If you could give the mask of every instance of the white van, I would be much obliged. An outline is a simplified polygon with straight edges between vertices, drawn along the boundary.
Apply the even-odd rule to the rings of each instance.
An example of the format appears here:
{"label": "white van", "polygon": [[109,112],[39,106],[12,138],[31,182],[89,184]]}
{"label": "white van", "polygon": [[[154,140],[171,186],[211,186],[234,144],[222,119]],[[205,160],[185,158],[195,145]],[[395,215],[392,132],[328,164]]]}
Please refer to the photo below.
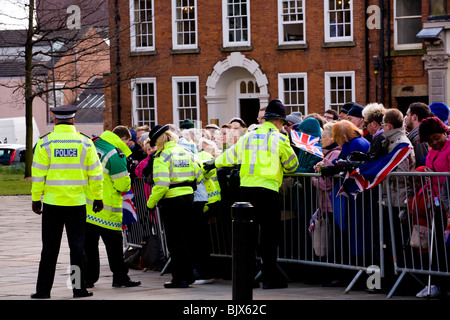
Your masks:
{"label": "white van", "polygon": [[[5,144],[19,144],[26,145],[26,132],[25,117],[16,117],[12,118],[0,118],[0,143]],[[33,118],[33,145],[38,142],[40,134],[34,117]]]}

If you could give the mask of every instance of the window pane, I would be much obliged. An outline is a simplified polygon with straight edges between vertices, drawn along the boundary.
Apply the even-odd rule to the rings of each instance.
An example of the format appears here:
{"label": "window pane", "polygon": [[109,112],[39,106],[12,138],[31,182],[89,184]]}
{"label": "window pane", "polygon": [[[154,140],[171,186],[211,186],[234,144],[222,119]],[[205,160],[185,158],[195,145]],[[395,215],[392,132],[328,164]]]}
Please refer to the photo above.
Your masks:
{"label": "window pane", "polygon": [[421,2],[423,1],[417,0],[397,0],[396,3],[396,15],[397,17],[408,16],[412,16],[421,15],[422,10],[421,9]]}
{"label": "window pane", "polygon": [[420,43],[423,41],[415,36],[422,28],[422,23],[421,18],[412,18],[410,19],[400,19],[397,21],[398,25],[398,30],[402,30],[402,32],[398,32],[397,37],[397,44],[403,44]]}
{"label": "window pane", "polygon": [[287,110],[292,110],[288,113],[295,111],[301,111],[304,115],[306,101],[305,97],[304,82],[305,81],[303,77],[293,76],[288,76],[283,79],[284,90],[283,95],[284,99],[284,103]]}
{"label": "window pane", "polygon": [[139,48],[140,47],[149,47],[153,46],[153,33],[152,29],[153,25],[153,10],[151,0],[136,0],[133,2],[134,8],[134,23],[132,27],[134,30],[135,37],[134,41],[134,45]]}
{"label": "window pane", "polygon": [[154,126],[156,122],[156,113],[155,90],[155,82],[137,82],[133,93],[135,96],[136,105],[134,106],[137,119],[135,119],[136,125],[142,125],[146,124],[150,126]]}

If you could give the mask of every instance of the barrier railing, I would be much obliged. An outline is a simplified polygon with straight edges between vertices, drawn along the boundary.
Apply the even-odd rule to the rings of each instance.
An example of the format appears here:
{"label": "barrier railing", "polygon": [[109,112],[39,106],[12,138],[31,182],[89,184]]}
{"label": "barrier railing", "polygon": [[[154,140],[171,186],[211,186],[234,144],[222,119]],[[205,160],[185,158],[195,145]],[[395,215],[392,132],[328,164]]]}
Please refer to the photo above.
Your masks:
{"label": "barrier railing", "polygon": [[[450,198],[449,189],[449,179],[450,173],[436,172],[409,172],[407,173],[391,173],[387,179],[391,187],[386,189],[390,224],[389,224],[392,243],[393,266],[395,274],[400,274],[387,297],[391,297],[396,290],[406,274],[410,274],[422,285],[428,284],[428,294],[429,296],[432,282],[431,277],[436,276],[440,278],[450,276],[449,265],[448,261],[450,256],[449,243],[445,236],[447,224],[448,202]],[[395,196],[395,190],[399,190],[399,185],[405,185],[407,193],[406,203],[402,202],[404,198]]]}
{"label": "barrier railing", "polygon": [[[406,274],[410,274],[419,280],[416,275],[449,276],[448,258],[450,253],[445,242],[444,231],[447,225],[446,214],[442,201],[430,207],[430,217],[440,217],[441,219],[425,219],[425,230],[429,229],[428,244],[428,251],[411,247],[411,237],[413,233],[413,221],[419,221],[418,209],[421,203],[413,196],[423,194],[422,189],[427,185],[426,178],[450,176],[446,173],[427,173],[410,172],[402,174],[392,172],[386,180],[376,187],[358,194],[355,198],[337,195],[344,178],[337,176],[323,179],[319,174],[294,174],[285,176],[280,193],[282,202],[281,221],[280,225],[282,237],[280,241],[278,261],[352,270],[357,272],[343,292],[348,293],[363,273],[370,274],[377,270],[383,281],[394,274],[394,284],[387,297],[391,297]],[[158,232],[165,255],[170,257],[165,242],[164,230],[157,213],[152,217],[147,214],[144,179],[136,178],[134,187],[135,203],[138,213],[138,222],[131,225],[124,233],[124,247],[139,246],[143,237],[151,232]],[[231,206],[233,199],[223,199],[222,211],[209,219],[211,246],[211,256],[231,257],[232,252],[231,219]],[[423,183],[414,186],[412,179],[419,176]],[[448,184],[439,180],[436,186],[440,189]],[[398,196],[399,190],[404,190],[404,199]],[[448,199],[450,195],[448,189],[444,188]],[[431,201],[420,200],[427,206]],[[400,221],[399,214],[406,219]]]}
{"label": "barrier railing", "polygon": [[342,177],[323,178],[318,174],[298,174],[285,177],[281,190],[283,202],[282,219],[283,237],[279,252],[279,261],[354,270],[358,272],[345,289],[345,293],[348,293],[362,274],[375,266],[380,269],[380,275],[383,276],[383,254],[382,247],[383,237],[379,213],[379,189],[375,188],[359,194],[356,198],[337,195],[342,183]]}

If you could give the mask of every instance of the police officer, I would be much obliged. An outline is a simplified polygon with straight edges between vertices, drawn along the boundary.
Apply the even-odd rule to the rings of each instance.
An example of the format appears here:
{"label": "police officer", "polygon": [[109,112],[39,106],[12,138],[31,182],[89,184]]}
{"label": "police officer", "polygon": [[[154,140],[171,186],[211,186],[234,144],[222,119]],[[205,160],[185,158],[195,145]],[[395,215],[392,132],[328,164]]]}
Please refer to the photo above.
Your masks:
{"label": "police officer", "polygon": [[88,188],[92,191],[94,200],[93,205],[94,211],[100,211],[103,207],[102,199],[103,187],[102,167],[100,163],[93,143],[89,137],[77,132],[73,122],[78,107],[70,105],[65,105],[50,109],[55,117],[54,121],[55,125],[53,132],[47,134],[40,138],[35,148],[32,166],[32,211],[42,216],[42,249],[36,288],[36,292],[32,294],[30,298],[50,298],[61,241],[63,230],[65,226],[70,251],[71,275],[74,298],[92,296],[92,292],[86,290],[84,275],[85,275],[84,245],[86,218],[86,197],[85,193]]}
{"label": "police officer", "polygon": [[263,289],[287,288],[287,282],[279,273],[276,266],[277,254],[281,215],[279,189],[282,183],[284,172],[289,173],[294,172],[298,166],[297,156],[291,146],[288,138],[280,133],[286,121],[286,112],[285,107],[280,100],[273,100],[268,105],[262,118],[266,121],[257,129],[248,133],[240,138],[238,142],[214,160],[204,163],[203,167],[207,172],[215,167],[227,167],[240,164],[240,191],[241,201],[250,202],[254,208],[255,244],[258,234],[258,226],[260,231],[260,252],[262,260],[262,273]]}
{"label": "police officer", "polygon": [[157,203],[161,213],[161,217],[166,233],[168,249],[171,256],[172,280],[164,284],[164,288],[188,288],[190,284],[194,282],[193,268],[189,242],[191,229],[190,227],[193,211],[194,190],[203,178],[202,170],[190,153],[177,144],[178,136],[169,130],[169,126],[156,125],[149,133],[150,143],[152,147],[156,145],[157,149],[153,165],[153,177],[154,185],[146,206],[153,210]]}

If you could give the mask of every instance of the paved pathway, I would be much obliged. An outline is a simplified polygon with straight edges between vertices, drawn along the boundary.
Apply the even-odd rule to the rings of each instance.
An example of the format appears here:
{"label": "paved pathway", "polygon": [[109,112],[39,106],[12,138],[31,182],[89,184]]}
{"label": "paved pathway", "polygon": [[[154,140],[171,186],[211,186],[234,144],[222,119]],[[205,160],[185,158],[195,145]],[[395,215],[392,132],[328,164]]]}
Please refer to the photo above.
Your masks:
{"label": "paved pathway", "polygon": [[[41,227],[41,217],[31,212],[31,198],[27,196],[9,196],[0,198],[0,300],[31,300],[28,295],[35,290],[35,286],[40,255],[41,245],[40,233]],[[133,280],[141,280],[142,286],[132,288],[111,288],[111,275],[107,262],[105,250],[101,246],[101,276],[99,281],[92,290],[95,295],[81,300],[157,300],[220,301],[232,299],[232,286],[230,280],[218,279],[214,284],[193,286],[187,289],[164,289],[163,283],[170,280],[170,274],[163,275],[155,271],[130,270],[130,275]],[[384,294],[370,294],[363,291],[352,290],[348,294],[344,294],[344,288],[330,288],[293,282],[287,289],[271,290],[253,289],[253,301],[284,300],[387,300]],[[69,264],[69,252],[65,236],[62,242],[51,300],[73,300],[71,291],[66,286],[66,281],[68,277],[67,268]],[[390,300],[417,300],[417,298],[410,296],[393,296]]]}

